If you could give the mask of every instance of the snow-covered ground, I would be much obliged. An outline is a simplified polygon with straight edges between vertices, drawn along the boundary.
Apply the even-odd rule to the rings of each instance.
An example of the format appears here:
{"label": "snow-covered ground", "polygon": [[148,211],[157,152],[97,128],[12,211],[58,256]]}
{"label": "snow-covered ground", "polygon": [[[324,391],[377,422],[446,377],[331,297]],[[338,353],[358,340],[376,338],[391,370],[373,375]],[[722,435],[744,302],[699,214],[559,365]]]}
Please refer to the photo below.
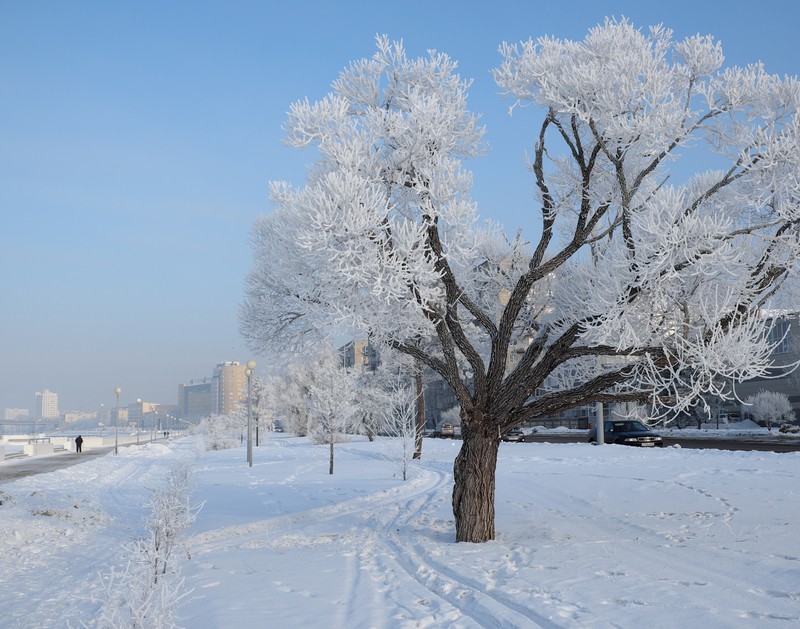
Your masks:
{"label": "snow-covered ground", "polygon": [[143,534],[146,501],[177,461],[194,460],[193,501],[204,504],[188,538],[191,557],[178,557],[189,595],[178,613],[178,625],[191,628],[298,627],[310,628],[411,627],[788,627],[800,622],[800,455],[668,448],[656,450],[582,444],[501,444],[498,467],[496,541],[478,545],[453,543],[453,522],[450,508],[451,468],[459,441],[425,440],[423,461],[412,468],[412,479],[402,482],[388,442],[355,441],[337,446],[335,475],[328,476],[327,447],[279,433],[254,450],[254,467],[247,468],[244,449],[202,452],[194,438],[122,448],[118,457],[107,455],[61,470],[0,484],[0,627],[77,627],[94,624],[103,601],[102,575],[125,564],[124,543]]}

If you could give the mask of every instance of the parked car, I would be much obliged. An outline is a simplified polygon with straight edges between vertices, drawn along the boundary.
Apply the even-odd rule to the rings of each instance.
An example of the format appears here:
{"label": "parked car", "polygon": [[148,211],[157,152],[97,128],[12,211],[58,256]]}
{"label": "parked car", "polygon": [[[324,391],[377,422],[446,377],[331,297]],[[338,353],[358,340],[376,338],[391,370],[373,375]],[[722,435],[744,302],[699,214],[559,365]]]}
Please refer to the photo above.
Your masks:
{"label": "parked car", "polygon": [[[644,447],[663,447],[663,440],[661,436],[650,430],[647,426],[640,422],[635,420],[604,421],[604,439],[605,443]],[[593,426],[589,432],[589,443],[596,442],[596,430]]]}
{"label": "parked car", "polygon": [[455,426],[450,423],[443,423],[438,431],[439,435],[437,436],[444,438],[455,438]]}
{"label": "parked car", "polygon": [[525,434],[522,430],[518,429],[511,429],[501,435],[501,440],[505,442],[523,442],[524,440]]}

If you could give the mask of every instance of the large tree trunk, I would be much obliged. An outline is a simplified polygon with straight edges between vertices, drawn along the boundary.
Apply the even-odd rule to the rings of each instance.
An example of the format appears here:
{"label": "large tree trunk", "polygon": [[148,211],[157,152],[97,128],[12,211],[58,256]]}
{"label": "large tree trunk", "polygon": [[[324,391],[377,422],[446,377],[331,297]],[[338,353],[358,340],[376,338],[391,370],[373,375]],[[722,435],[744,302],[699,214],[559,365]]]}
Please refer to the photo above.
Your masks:
{"label": "large tree trunk", "polygon": [[414,379],[415,383],[417,405],[416,412],[415,445],[415,450],[413,454],[413,459],[421,459],[422,453],[423,434],[425,427],[425,401],[422,374],[422,367],[417,360]]}
{"label": "large tree trunk", "polygon": [[454,485],[452,503],[456,526],[456,542],[483,542],[495,539],[495,487],[497,455],[500,441],[497,427],[482,421],[470,427],[466,421],[462,421],[463,444],[454,464]]}

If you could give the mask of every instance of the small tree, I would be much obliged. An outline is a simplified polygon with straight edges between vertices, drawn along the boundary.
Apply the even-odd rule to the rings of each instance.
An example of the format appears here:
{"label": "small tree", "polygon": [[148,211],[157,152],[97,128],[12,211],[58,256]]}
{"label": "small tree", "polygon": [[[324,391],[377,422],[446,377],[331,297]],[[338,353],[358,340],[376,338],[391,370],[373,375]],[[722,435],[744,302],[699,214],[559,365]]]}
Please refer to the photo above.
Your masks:
{"label": "small tree", "polygon": [[272,414],[282,419],[285,430],[299,436],[306,436],[309,432],[310,417],[308,407],[307,391],[308,371],[306,365],[299,363],[290,363],[286,368],[286,372],[281,375],[272,375],[265,384],[268,392],[267,396]]}
{"label": "small tree", "polygon": [[400,352],[394,351],[388,347],[381,347],[380,352],[381,360],[377,370],[362,375],[359,382],[360,389],[359,404],[363,409],[366,427],[369,435],[383,423],[380,412],[387,404],[387,396],[392,388],[391,383],[396,377],[410,377],[413,381],[415,405],[414,451],[413,458],[418,459],[422,458],[423,435],[425,427],[425,396],[423,384],[423,365],[418,361]]}
{"label": "small tree", "polygon": [[271,402],[269,398],[270,394],[264,381],[260,376],[252,376],[251,381],[251,409],[253,424],[255,431],[255,440],[257,446],[263,438],[263,432],[271,430],[274,426],[274,419],[270,410],[271,406]]}
{"label": "small tree", "polygon": [[378,433],[392,438],[390,448],[400,453],[394,457],[398,462],[403,481],[407,480],[409,464],[416,457],[418,428],[417,415],[417,396],[409,374],[399,371],[393,373],[384,371],[374,381],[373,389],[381,391],[376,397],[380,402],[375,409]]}
{"label": "small tree", "polygon": [[788,397],[782,393],[764,390],[760,390],[759,392],[747,398],[744,403],[750,407],[749,411],[757,422],[765,424],[769,431],[774,423],[791,422],[795,420],[795,415]]}
{"label": "small tree", "polygon": [[100,628],[162,628],[175,627],[174,620],[178,605],[190,593],[185,590],[178,563],[174,558],[175,551],[183,551],[189,556],[185,535],[202,505],[192,505],[190,501],[190,481],[192,466],[189,460],[176,464],[169,473],[165,485],[153,492],[149,506],[151,511],[145,520],[146,536],[122,547],[130,555],[123,570],[113,571],[101,579],[106,597],[96,623]]}
{"label": "small tree", "polygon": [[308,419],[309,437],[320,443],[326,443],[330,446],[329,473],[334,474],[334,444],[349,432],[358,430],[362,415],[358,407],[357,378],[353,371],[342,367],[339,358],[331,347],[326,347],[309,362],[290,370],[289,377],[297,379],[291,384],[302,392],[302,400]]}

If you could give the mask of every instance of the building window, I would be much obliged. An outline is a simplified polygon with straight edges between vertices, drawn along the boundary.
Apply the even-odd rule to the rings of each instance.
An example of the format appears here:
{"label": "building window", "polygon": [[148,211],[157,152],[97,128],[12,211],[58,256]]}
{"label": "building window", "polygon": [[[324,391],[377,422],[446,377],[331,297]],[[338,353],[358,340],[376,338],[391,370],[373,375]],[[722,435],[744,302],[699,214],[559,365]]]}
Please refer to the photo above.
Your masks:
{"label": "building window", "polygon": [[784,354],[789,352],[789,338],[788,334],[789,326],[789,321],[780,319],[775,321],[769,335],[769,342],[772,344],[777,344],[773,353],[776,354]]}

